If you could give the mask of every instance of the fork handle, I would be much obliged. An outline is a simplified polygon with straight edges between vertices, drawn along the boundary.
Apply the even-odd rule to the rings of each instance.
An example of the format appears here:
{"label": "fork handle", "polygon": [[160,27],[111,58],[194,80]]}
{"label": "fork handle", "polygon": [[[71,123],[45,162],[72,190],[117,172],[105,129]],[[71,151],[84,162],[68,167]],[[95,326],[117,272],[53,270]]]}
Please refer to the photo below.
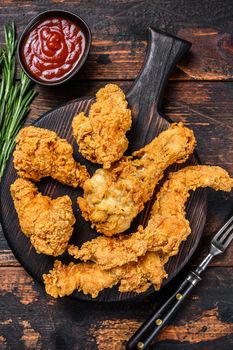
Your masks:
{"label": "fork handle", "polygon": [[196,285],[201,281],[201,277],[195,272],[191,271],[187,276],[184,281],[171,297],[157,310],[147,319],[130,339],[126,345],[126,350],[137,350],[142,349],[144,350],[165,326],[183,302],[187,296]]}

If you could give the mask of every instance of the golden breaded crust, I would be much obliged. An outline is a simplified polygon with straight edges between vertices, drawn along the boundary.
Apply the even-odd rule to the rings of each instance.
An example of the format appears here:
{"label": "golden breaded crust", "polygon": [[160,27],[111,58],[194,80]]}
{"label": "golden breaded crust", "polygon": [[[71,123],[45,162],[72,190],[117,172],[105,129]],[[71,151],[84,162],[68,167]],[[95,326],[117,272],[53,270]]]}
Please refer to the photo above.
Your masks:
{"label": "golden breaded crust", "polygon": [[71,199],[66,195],[53,200],[49,196],[44,196],[39,192],[34,184],[27,180],[19,178],[11,185],[10,189],[19,220],[20,226],[22,231],[30,240],[37,252],[55,256],[61,255],[66,250],[68,243],[73,231],[73,226],[75,222],[75,218],[73,214]]}
{"label": "golden breaded crust", "polygon": [[56,298],[71,294],[76,290],[81,291],[85,294],[89,294],[94,298],[98,296],[99,292],[106,288],[110,288],[119,282],[120,282],[119,291],[122,292],[134,291],[139,293],[144,291],[149,287],[150,283],[148,283],[149,278],[154,281],[155,288],[159,288],[166,273],[164,270],[163,265],[159,256],[152,256],[149,252],[145,258],[148,264],[152,264],[154,268],[152,276],[145,264],[140,264],[131,263],[126,266],[108,270],[102,270],[97,264],[91,263],[81,263],[77,264],[71,263],[67,265],[62,264],[61,261],[56,261],[52,270],[48,274],[44,274],[43,277],[45,284],[46,292]]}
{"label": "golden breaded crust", "polygon": [[19,133],[16,139],[16,148],[13,155],[14,157],[14,165],[18,175],[26,179],[37,181],[44,177],[50,176],[64,184],[69,185],[73,187],[82,186],[85,181],[90,177],[85,166],[82,166],[74,160],[72,146],[64,139],[59,138],[55,132],[49,130],[31,126],[22,129]]}
{"label": "golden breaded crust", "polygon": [[97,92],[96,97],[96,102],[91,106],[88,117],[83,113],[78,114],[73,120],[72,126],[73,128],[73,132],[79,146],[79,150],[82,155],[89,160],[94,163],[102,164],[104,168],[109,168],[112,163],[120,159],[128,147],[128,141],[125,134],[131,128],[131,111],[127,107],[128,103],[122,90],[116,84],[108,84]]}

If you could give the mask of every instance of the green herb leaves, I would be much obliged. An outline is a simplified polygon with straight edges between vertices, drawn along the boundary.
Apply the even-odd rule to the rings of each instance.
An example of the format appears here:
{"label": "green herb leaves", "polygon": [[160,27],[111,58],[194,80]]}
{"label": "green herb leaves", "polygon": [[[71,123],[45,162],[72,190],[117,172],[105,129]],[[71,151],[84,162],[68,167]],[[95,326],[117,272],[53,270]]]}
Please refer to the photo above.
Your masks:
{"label": "green herb leaves", "polygon": [[0,47],[0,65],[1,69],[0,94],[0,177],[2,176],[7,160],[15,144],[15,138],[23,124],[30,108],[30,104],[36,93],[32,88],[30,79],[21,70],[20,77],[20,81],[16,82],[14,81],[16,65],[15,53],[17,41],[16,40],[16,34],[14,23],[6,25],[4,29],[5,33],[5,48]]}

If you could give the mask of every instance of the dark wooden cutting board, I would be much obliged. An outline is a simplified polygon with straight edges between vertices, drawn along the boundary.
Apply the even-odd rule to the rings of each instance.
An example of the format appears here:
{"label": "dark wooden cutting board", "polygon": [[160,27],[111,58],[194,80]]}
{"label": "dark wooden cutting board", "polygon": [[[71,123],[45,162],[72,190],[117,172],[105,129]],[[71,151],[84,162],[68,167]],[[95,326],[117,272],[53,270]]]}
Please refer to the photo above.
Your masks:
{"label": "dark wooden cutting board", "polygon": [[[149,142],[163,130],[168,128],[170,122],[160,115],[159,108],[164,87],[172,70],[177,62],[190,47],[190,43],[156,30],[148,28],[148,49],[143,67],[137,79],[127,94],[129,105],[133,112],[133,121],[132,128],[128,134],[129,142],[128,154],[142,147]],[[36,254],[28,239],[21,232],[9,189],[10,185],[14,182],[17,176],[13,166],[13,159],[11,155],[1,183],[0,206],[1,220],[5,236],[15,256],[29,273],[38,281],[42,283],[42,274],[49,271],[52,267],[55,258],[41,254]],[[190,221],[192,233],[182,245],[178,255],[172,258],[166,266],[169,277],[164,281],[163,286],[178,273],[191,257],[198,244],[201,237],[206,217],[206,194],[204,190],[198,190],[190,196],[187,208],[187,216]],[[71,102],[47,113],[34,123],[35,126],[46,128],[55,131],[60,137],[65,138],[73,145],[75,159],[86,165],[92,175],[97,167],[83,158],[79,152],[72,133],[71,123],[74,116],[81,111],[88,113],[89,108],[94,99],[93,97],[86,97]],[[76,222],[71,242],[79,245],[97,236],[96,232],[90,227],[90,223],[84,221],[76,203],[77,196],[82,195],[82,189],[75,189],[65,186],[50,178],[46,178],[37,184],[39,189],[44,195],[48,195],[54,198],[66,194],[72,198],[74,212],[76,217]],[[96,301],[115,301],[135,298],[138,294],[132,293],[120,294],[116,287],[102,291]],[[143,212],[139,214],[132,224],[129,232],[134,232],[139,223],[146,223],[149,215],[150,209],[156,195],[157,187],[153,198],[146,206]],[[76,292],[72,295],[79,299],[92,300],[89,296]],[[65,262],[74,261],[66,252],[61,258]],[[198,163],[197,156],[193,157],[185,165]],[[170,170],[175,170],[183,166],[173,165]],[[148,295],[154,292],[152,287],[144,295]],[[169,171],[167,171],[165,177],[166,178]]]}

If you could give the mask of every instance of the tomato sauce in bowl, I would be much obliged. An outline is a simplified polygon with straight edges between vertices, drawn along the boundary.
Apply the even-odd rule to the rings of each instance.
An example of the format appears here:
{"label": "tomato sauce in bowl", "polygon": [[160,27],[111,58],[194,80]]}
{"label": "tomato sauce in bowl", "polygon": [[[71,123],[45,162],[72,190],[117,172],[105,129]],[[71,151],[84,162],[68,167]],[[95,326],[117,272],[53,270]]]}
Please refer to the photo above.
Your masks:
{"label": "tomato sauce in bowl", "polygon": [[18,49],[18,54],[21,65],[25,72],[35,81],[47,85],[56,85],[67,80],[77,72],[81,67],[88,53],[90,45],[89,27],[85,28],[80,21],[75,21],[76,15],[69,13],[73,18],[68,17],[65,10],[66,16],[62,16],[63,11],[48,11],[36,17],[35,22],[27,28],[20,41]]}

